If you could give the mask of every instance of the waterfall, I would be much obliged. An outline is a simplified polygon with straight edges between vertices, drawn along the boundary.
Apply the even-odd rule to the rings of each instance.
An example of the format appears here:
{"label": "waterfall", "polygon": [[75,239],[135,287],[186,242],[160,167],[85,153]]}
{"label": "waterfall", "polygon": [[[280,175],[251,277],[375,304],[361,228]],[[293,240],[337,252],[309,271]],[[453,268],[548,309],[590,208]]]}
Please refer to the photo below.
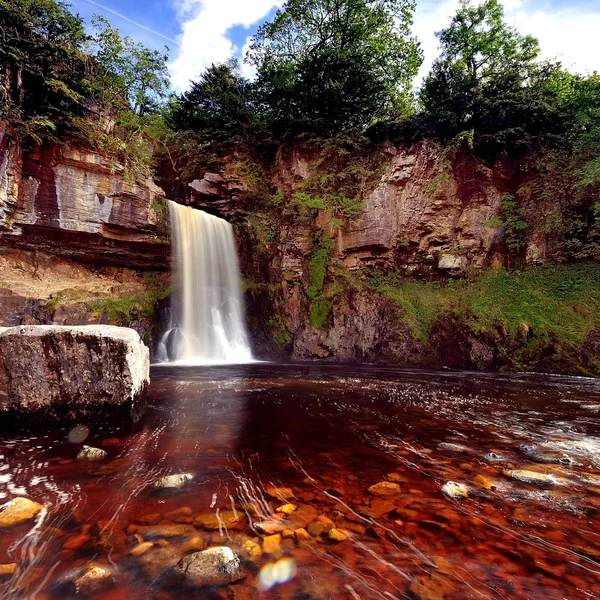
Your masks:
{"label": "waterfall", "polygon": [[176,290],[172,297],[168,328],[159,345],[158,357],[160,361],[193,364],[244,363],[252,360],[245,327],[239,269],[232,227],[229,222],[198,210],[169,201],[169,212],[171,225],[173,265],[176,275]]}

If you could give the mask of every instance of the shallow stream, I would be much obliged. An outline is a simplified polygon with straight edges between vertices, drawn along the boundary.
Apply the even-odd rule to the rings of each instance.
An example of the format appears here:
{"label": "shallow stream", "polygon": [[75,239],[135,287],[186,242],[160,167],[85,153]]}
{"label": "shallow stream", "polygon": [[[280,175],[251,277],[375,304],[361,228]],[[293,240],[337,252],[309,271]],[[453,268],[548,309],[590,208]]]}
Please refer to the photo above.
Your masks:
{"label": "shallow stream", "polygon": [[[106,450],[108,457],[95,463],[75,460],[81,445],[69,440],[68,431],[0,435],[0,504],[20,494],[47,506],[36,521],[0,531],[0,564],[17,563],[16,573],[0,577],[0,598],[49,600],[86,596],[98,600],[208,598],[327,599],[408,598],[461,600],[466,598],[557,599],[600,598],[600,382],[582,378],[413,371],[324,364],[277,365],[264,363],[237,367],[163,367],[153,369],[148,412],[135,428],[92,430],[85,443]],[[242,556],[244,579],[220,588],[182,588],[164,575],[183,555],[212,546],[229,546]],[[90,562],[111,572],[111,580],[87,587],[73,583]],[[152,483],[167,474],[193,474],[187,486],[169,493],[151,489]]]}

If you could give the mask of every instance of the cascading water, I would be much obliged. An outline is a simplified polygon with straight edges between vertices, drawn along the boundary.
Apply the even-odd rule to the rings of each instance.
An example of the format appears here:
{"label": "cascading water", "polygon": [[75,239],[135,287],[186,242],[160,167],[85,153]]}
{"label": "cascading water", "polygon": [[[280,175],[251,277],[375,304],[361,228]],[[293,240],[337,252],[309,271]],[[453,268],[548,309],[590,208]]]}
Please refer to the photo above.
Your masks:
{"label": "cascading water", "polygon": [[159,345],[157,354],[160,361],[193,364],[242,363],[252,361],[244,320],[239,269],[232,227],[229,222],[198,210],[169,201],[169,212],[171,225],[173,254],[173,267],[176,273],[176,290],[172,298],[168,328]]}

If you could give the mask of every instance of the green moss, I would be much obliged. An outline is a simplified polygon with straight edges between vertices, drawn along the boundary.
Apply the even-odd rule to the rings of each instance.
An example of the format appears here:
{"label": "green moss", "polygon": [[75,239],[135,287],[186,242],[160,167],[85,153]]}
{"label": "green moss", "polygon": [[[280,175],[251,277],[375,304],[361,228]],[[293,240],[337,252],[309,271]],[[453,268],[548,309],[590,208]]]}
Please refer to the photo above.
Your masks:
{"label": "green moss", "polygon": [[315,239],[312,254],[308,266],[308,270],[309,284],[306,290],[307,297],[314,299],[323,291],[328,264],[333,245],[333,241],[321,233]]}
{"label": "green moss", "polygon": [[114,296],[93,301],[86,304],[87,312],[98,314],[106,313],[112,322],[129,323],[136,314],[150,319],[153,315],[156,303],[170,295],[172,291],[172,286],[165,286],[163,281],[164,275],[157,272],[146,272],[144,276],[146,291],[124,296]]}
{"label": "green moss", "polygon": [[461,314],[467,323],[478,330],[491,330],[499,324],[515,336],[520,324],[525,323],[532,327],[537,339],[552,335],[565,342],[581,344],[589,332],[600,327],[600,266],[594,262],[564,266],[545,265],[512,272],[501,269],[484,272],[471,281],[453,280],[444,283],[434,282],[416,282],[396,274],[384,277],[372,276],[366,280],[368,286],[401,305],[404,320],[417,338],[426,342],[433,322],[440,316],[449,312]]}
{"label": "green moss", "polygon": [[58,292],[45,306],[47,312],[51,315],[57,310],[57,308],[65,302],[66,298],[65,294],[62,292]]}
{"label": "green moss", "polygon": [[310,324],[314,327],[324,330],[326,330],[330,317],[333,305],[332,301],[329,298],[321,297],[314,300],[311,307],[309,318]]}
{"label": "green moss", "polygon": [[273,342],[278,348],[283,349],[287,347],[292,341],[292,336],[288,328],[286,321],[282,315],[274,315],[269,320],[269,325],[271,329],[271,338]]}

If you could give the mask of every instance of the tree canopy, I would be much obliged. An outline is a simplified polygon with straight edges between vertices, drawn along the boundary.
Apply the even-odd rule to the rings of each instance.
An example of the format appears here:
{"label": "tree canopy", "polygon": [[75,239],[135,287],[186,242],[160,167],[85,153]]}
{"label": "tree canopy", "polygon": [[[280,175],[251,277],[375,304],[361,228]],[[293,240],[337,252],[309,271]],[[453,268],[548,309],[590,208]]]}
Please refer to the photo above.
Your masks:
{"label": "tree canopy", "polygon": [[288,0],[276,14],[273,20],[262,25],[253,38],[247,59],[258,71],[256,88],[259,100],[266,106],[275,131],[308,131],[331,134],[345,130],[365,128],[375,120],[396,117],[410,109],[411,83],[422,61],[418,44],[410,33],[414,8],[414,0]]}

